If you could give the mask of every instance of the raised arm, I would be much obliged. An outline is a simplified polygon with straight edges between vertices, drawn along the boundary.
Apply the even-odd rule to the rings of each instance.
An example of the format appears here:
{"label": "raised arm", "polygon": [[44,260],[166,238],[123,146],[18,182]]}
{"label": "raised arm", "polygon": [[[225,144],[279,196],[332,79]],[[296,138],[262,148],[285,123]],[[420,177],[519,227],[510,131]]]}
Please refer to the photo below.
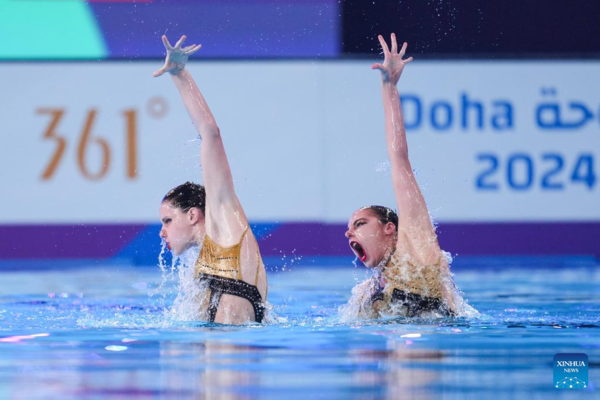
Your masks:
{"label": "raised arm", "polygon": [[181,47],[186,37],[182,36],[175,46],[171,46],[164,34],[162,38],[167,54],[164,66],[153,74],[155,78],[169,71],[194,125],[202,140],[201,153],[203,181],[206,189],[206,223],[207,233],[214,239],[225,245],[238,240],[248,222],[234,190],[233,179],[218,126],[208,105],[191,75],[185,66],[189,56],[200,49],[201,45],[193,45],[186,47]]}
{"label": "raised arm", "polygon": [[412,57],[403,59],[408,43],[404,43],[399,53],[395,35],[391,34],[391,52],[382,36],[378,37],[384,53],[384,64],[374,64],[372,68],[381,71],[383,101],[386,125],[386,138],[388,154],[390,158],[392,167],[392,178],[398,209],[399,225],[397,249],[403,252],[407,252],[422,263],[434,263],[439,259],[440,251],[435,232],[424,199],[414,175],[409,158],[407,141],[401,105],[397,85],[405,65],[412,61]]}

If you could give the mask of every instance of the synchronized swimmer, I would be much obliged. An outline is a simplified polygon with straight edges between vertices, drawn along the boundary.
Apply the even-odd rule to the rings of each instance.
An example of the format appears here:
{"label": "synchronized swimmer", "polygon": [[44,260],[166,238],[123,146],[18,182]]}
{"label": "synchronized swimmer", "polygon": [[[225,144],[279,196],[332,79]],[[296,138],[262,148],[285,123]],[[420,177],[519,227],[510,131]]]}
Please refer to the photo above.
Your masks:
{"label": "synchronized swimmer", "polygon": [[435,231],[426,204],[415,177],[410,163],[402,110],[397,84],[406,65],[412,61],[412,57],[403,60],[408,44],[405,42],[399,52],[395,35],[391,34],[391,51],[382,36],[378,36],[384,55],[384,64],[376,63],[372,67],[380,72],[385,119],[387,151],[391,162],[392,180],[398,213],[389,208],[381,206],[368,206],[360,208],[351,216],[346,234],[351,249],[366,267],[375,269],[373,276],[357,285],[353,290],[349,303],[341,308],[342,320],[352,320],[358,318],[371,319],[400,316],[415,317],[446,317],[463,315],[468,312],[477,313],[463,301],[449,271],[449,257],[440,249]]}
{"label": "synchronized swimmer", "polygon": [[[340,308],[341,320],[370,319],[401,316],[412,317],[446,317],[477,314],[463,300],[449,270],[449,257],[440,248],[426,204],[411,167],[401,106],[397,85],[403,70],[413,57],[403,59],[407,43],[398,51],[396,36],[391,34],[391,51],[383,38],[379,36],[384,55],[384,62],[371,67],[380,71],[386,127],[387,148],[392,167],[392,179],[398,213],[384,206],[369,206],[358,209],[350,219],[346,235],[351,249],[366,267],[374,269],[373,276],[355,286],[348,304]],[[195,299],[199,320],[230,324],[240,324],[263,321],[267,294],[267,277],[258,246],[242,207],[235,193],[232,176],[218,127],[206,102],[185,66],[189,56],[199,50],[201,45],[181,48],[185,35],[173,47],[163,35],[167,54],[165,64],[153,76],[170,73],[196,129],[202,138],[201,153],[204,186],[188,182],[169,191],[163,199],[160,209],[162,228],[160,234],[176,257],[192,246],[199,246],[201,250],[195,265],[195,281],[205,290]]]}
{"label": "synchronized swimmer", "polygon": [[202,45],[182,47],[185,35],[172,47],[165,35],[162,39],[167,52],[164,66],[153,74],[156,78],[166,72],[170,73],[194,125],[202,140],[201,151],[203,186],[187,182],[169,191],[163,198],[160,208],[161,227],[160,236],[176,257],[193,246],[201,246],[200,254],[195,265],[195,275],[199,285],[206,289],[197,297],[198,319],[206,321],[228,324],[244,324],[250,322],[263,322],[267,292],[267,278],[257,242],[253,234],[241,204],[235,192],[232,175],[218,126],[205,100],[185,65],[189,56],[200,49]]}

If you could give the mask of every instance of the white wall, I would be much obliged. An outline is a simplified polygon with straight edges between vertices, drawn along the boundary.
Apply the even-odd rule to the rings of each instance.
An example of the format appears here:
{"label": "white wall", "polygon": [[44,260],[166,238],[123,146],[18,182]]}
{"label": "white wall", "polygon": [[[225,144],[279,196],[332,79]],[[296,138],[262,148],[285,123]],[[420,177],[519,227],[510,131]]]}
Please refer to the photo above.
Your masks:
{"label": "white wall", "polygon": [[[406,95],[405,118],[410,127],[417,121],[416,97],[421,105],[421,123],[408,132],[411,160],[430,207],[437,221],[559,221],[600,220],[600,184],[591,178],[600,175],[600,89],[599,62],[415,62],[407,66],[399,86],[402,95]],[[153,79],[151,75],[160,63],[86,63],[0,64],[0,76],[4,104],[0,110],[2,149],[0,160],[0,223],[157,222],[159,201],[168,189],[188,179],[201,181],[198,139],[169,76]],[[378,73],[370,70],[371,61],[270,62],[194,62],[189,67],[206,97],[221,128],[239,196],[252,221],[345,221],[355,208],[369,204],[394,205],[384,139],[384,127]],[[97,109],[97,118],[91,125],[91,135],[105,139],[112,153],[106,176],[94,181],[85,177],[78,165],[78,147],[89,110]],[[135,110],[138,150],[136,179],[126,177],[126,110]],[[41,178],[56,151],[57,141],[43,138],[55,113],[38,113],[42,109],[65,111],[54,130],[66,140],[66,148],[51,179]],[[101,147],[94,143],[82,148],[87,168],[93,173],[100,169]],[[466,126],[462,124],[463,96],[483,106],[483,128],[478,128],[476,108],[468,106]],[[536,123],[536,113],[541,105],[541,124],[555,126],[557,110],[563,127],[553,130]],[[151,103],[163,105],[164,115],[148,112]],[[507,118],[507,107],[512,109],[512,125]],[[531,165],[531,183],[527,175]]]}

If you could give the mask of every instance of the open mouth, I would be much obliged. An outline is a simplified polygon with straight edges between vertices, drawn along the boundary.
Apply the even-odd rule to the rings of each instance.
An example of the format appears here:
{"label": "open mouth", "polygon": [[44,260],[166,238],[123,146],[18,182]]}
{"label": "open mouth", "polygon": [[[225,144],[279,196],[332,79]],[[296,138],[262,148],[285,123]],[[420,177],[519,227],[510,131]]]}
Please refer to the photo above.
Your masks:
{"label": "open mouth", "polygon": [[352,241],[351,243],[350,241],[350,246],[362,263],[366,260],[367,256],[366,252],[360,244],[354,241]]}

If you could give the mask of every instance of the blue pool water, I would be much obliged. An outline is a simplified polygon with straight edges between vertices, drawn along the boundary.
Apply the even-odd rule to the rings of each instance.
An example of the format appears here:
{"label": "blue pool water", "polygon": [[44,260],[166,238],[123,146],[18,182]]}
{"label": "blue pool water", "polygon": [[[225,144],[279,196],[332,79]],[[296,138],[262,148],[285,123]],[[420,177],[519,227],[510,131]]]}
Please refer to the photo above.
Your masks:
{"label": "blue pool water", "polygon": [[[53,399],[250,398],[296,399],[315,398],[339,399],[410,398],[428,399],[597,398],[600,382],[600,274],[596,260],[530,260],[489,258],[470,261],[455,269],[456,280],[469,302],[483,314],[476,320],[454,319],[431,321],[402,319],[341,324],[336,321],[337,308],[348,300],[352,286],[366,275],[363,268],[350,266],[305,266],[280,269],[270,274],[269,299],[277,316],[273,324],[236,327],[177,321],[163,313],[175,297],[174,282],[169,280],[155,296],[148,296],[162,281],[159,269],[95,264],[66,268],[37,269],[32,261],[22,269],[13,266],[1,272],[0,323],[0,399]],[[556,353],[586,353],[589,358],[589,386],[585,389],[556,389],[553,385],[553,358]]]}

